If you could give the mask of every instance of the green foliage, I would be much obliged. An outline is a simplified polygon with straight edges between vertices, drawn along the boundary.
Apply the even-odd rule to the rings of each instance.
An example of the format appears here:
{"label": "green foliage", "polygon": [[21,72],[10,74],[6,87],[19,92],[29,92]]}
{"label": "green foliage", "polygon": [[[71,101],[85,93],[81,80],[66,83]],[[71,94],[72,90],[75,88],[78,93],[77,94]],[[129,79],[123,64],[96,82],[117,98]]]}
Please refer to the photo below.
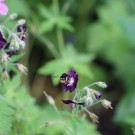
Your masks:
{"label": "green foliage", "polygon": [[41,74],[52,75],[53,82],[57,84],[58,83],[58,79],[57,81],[55,77],[54,79],[54,75],[59,75],[66,72],[70,69],[72,68],[78,73],[83,76],[87,77],[88,78],[92,78],[93,76],[93,75],[90,69],[89,68],[88,64],[92,59],[93,61],[94,56],[89,54],[81,54],[77,53],[73,45],[69,44],[68,44],[65,49],[63,55],[63,57],[48,62],[43,66],[39,69],[39,73]]}
{"label": "green foliage", "polygon": [[[133,91],[131,94],[131,92],[127,94],[121,101],[117,109],[116,114],[117,114],[115,118],[115,122],[116,120],[117,122],[127,124],[134,127],[135,125],[135,109],[134,105],[135,99],[135,94]],[[125,109],[126,108],[128,109]]]}
{"label": "green foliage", "polygon": [[14,112],[13,107],[8,100],[4,98],[4,97],[0,95],[0,109],[1,107],[0,112],[0,134],[5,134],[6,135],[10,134],[12,126],[14,119]]}
{"label": "green foliage", "polygon": [[[35,103],[34,99],[30,96],[28,94],[26,91],[27,90],[18,83],[20,79],[19,80],[20,76],[17,76],[10,80],[6,83],[8,84],[3,86],[4,94],[5,99],[9,99],[8,100],[9,105],[7,103],[7,106],[5,102],[4,106],[2,103],[0,106],[4,109],[0,110],[3,112],[6,119],[4,119],[4,117],[2,117],[1,122],[2,123],[5,129],[3,132],[6,134],[7,131],[7,134],[23,134],[21,135],[35,133],[35,134],[39,131],[35,129],[36,125],[38,130],[38,126],[36,122],[36,120],[37,122],[41,113],[42,113],[38,107]],[[8,125],[12,130],[6,130],[8,129]],[[11,103],[13,106],[14,107],[10,106],[12,107],[9,106]],[[30,128],[31,130],[29,131],[28,129]],[[4,122],[6,124],[3,124]],[[6,114],[5,112],[6,110]]]}
{"label": "green foliage", "polygon": [[[117,109],[115,117],[115,121],[122,125],[125,124],[132,126],[135,126],[135,121],[134,123],[135,115],[135,108],[134,103],[135,97],[134,93],[135,83],[134,84],[135,76],[135,72],[134,68],[135,68],[134,60],[135,54],[133,50],[135,49],[135,40],[133,36],[135,32],[135,14],[130,12],[127,7],[126,3],[120,0],[118,1],[108,1],[104,6],[100,6],[98,10],[97,10],[99,17],[100,18],[98,22],[90,26],[88,32],[89,30],[89,35],[90,37],[87,42],[87,48],[91,51],[95,52],[102,60],[112,65],[115,69],[114,76],[119,79],[122,80],[126,91],[121,101],[117,107]],[[98,35],[98,41],[97,39],[96,41],[97,37]],[[91,46],[88,45],[91,44]]]}
{"label": "green foliage", "polygon": [[52,7],[48,8],[42,5],[40,5],[39,8],[40,15],[46,20],[42,22],[44,23],[41,23],[40,27],[39,28],[39,32],[41,33],[53,31],[51,30],[56,26],[62,29],[63,29],[67,30],[72,31],[74,30],[70,23],[71,22],[71,18],[67,16],[63,15],[59,15],[58,12],[59,12],[56,6],[57,5],[52,5]]}
{"label": "green foliage", "polygon": [[[44,50],[44,55],[47,57],[44,65],[39,69],[37,69],[38,73],[46,75],[51,75],[54,84],[58,84],[58,79],[53,76],[66,72],[71,68],[75,69],[79,76],[79,85],[82,86],[84,81],[87,85],[90,81],[97,80],[106,80],[110,82],[114,79],[119,79],[121,83],[119,85],[124,87],[125,91],[122,91],[122,98],[116,109],[114,119],[122,128],[125,135],[130,134],[129,130],[125,131],[125,130],[135,126],[135,108],[134,104],[135,96],[134,92],[135,84],[134,82],[135,78],[135,64],[134,60],[135,56],[134,49],[135,51],[135,40],[134,36],[135,30],[135,2],[132,0],[115,0],[111,1],[103,0],[105,1],[86,0],[80,1],[70,0],[56,1],[58,0],[48,1],[37,1],[17,0],[13,1],[7,1],[6,3],[9,7],[9,13],[17,12],[19,16],[23,16],[28,21],[28,29],[30,32],[29,37],[31,46],[27,45],[31,48],[35,48],[32,46],[42,46]],[[49,135],[60,134],[71,134],[71,132],[75,133],[77,130],[77,135],[88,134],[96,135],[97,133],[94,125],[88,123],[84,120],[75,119],[73,123],[68,121],[65,117],[71,117],[70,114],[63,115],[67,112],[60,112],[64,120],[71,130],[65,132],[65,126],[61,124],[61,120],[53,108],[46,106],[42,108],[37,105],[32,97],[28,94],[27,89],[20,85],[20,78],[17,76],[11,80],[0,86],[1,95],[0,98],[0,134],[4,132],[6,134],[45,134]],[[112,66],[113,68],[112,75],[108,74],[103,67],[92,62],[94,58],[98,58],[99,60]],[[75,38],[76,42],[69,45],[66,41],[67,35],[71,35],[71,37]],[[60,124],[55,124],[47,128],[42,127],[46,121],[53,121]],[[12,56],[12,61],[17,61],[21,58],[23,54]],[[9,65],[9,71],[13,70],[17,73],[13,65]],[[14,21],[5,23],[9,25],[13,28]],[[31,59],[35,60],[36,55]],[[115,94],[110,96],[115,98]],[[49,62],[47,58],[51,59]]]}
{"label": "green foliage", "polygon": [[[0,134],[10,135],[8,134],[16,135],[21,134],[19,135],[24,135],[35,134],[35,135],[39,134],[43,134],[52,135],[59,134],[68,135],[77,131],[72,127],[72,123],[74,123],[78,133],[78,135],[86,134],[92,131],[93,135],[99,135],[96,131],[95,125],[88,123],[85,119],[81,120],[77,118],[72,121],[71,113],[63,112],[56,110],[53,108],[49,106],[40,107],[36,105],[35,100],[31,97],[23,86],[21,86],[20,81],[20,76],[18,75],[12,79],[7,81],[5,85],[4,84],[2,88],[3,90],[3,96],[0,96],[0,125]],[[46,123],[51,123],[49,122],[53,123],[52,125],[48,125],[48,127],[45,127]],[[82,128],[85,127],[86,130],[78,130],[78,129]],[[68,119],[66,118],[69,117]],[[83,127],[82,126],[83,123]]]}

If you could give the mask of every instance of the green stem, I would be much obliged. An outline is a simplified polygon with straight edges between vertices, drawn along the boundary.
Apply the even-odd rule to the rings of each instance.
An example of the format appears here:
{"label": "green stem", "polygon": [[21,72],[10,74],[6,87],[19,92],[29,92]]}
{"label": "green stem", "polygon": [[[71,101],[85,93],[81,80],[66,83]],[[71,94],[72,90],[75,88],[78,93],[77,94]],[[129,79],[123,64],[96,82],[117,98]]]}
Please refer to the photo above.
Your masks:
{"label": "green stem", "polygon": [[77,108],[76,106],[73,114],[72,117],[73,128],[74,130],[74,135],[77,135],[77,127],[76,122],[77,112]]}
{"label": "green stem", "polygon": [[[63,33],[62,29],[58,26],[56,28],[57,39],[58,41],[58,45],[61,56],[63,56],[64,44],[64,40]],[[53,4],[56,15],[59,20],[60,13],[59,6],[59,1],[57,0],[53,0]]]}
{"label": "green stem", "polygon": [[88,87],[90,87],[97,84],[95,83],[97,82],[93,83],[87,86]]}
{"label": "green stem", "polygon": [[58,109],[57,109],[56,105],[54,106],[53,106],[60,119],[62,119],[62,118],[61,114],[60,114]]}
{"label": "green stem", "polygon": [[99,101],[95,101],[90,107],[95,105],[101,102],[101,100],[97,100]]}
{"label": "green stem", "polygon": [[59,7],[59,3],[58,0],[53,0],[53,4],[56,15],[59,15],[60,13]]}
{"label": "green stem", "polygon": [[61,13],[62,11],[62,14],[66,14],[69,9],[71,6],[74,0],[69,0],[64,3]]}
{"label": "green stem", "polygon": [[43,45],[47,45],[46,46],[55,58],[59,57],[59,55],[56,49],[51,41],[50,41],[46,38],[44,38],[40,35],[34,35],[43,43],[45,44]]}
{"label": "green stem", "polygon": [[57,34],[58,44],[59,50],[61,55],[63,56],[64,44],[64,40],[63,33],[61,28],[57,27],[56,30]]}
{"label": "green stem", "polygon": [[2,23],[2,25],[5,25],[9,20],[9,15]]}

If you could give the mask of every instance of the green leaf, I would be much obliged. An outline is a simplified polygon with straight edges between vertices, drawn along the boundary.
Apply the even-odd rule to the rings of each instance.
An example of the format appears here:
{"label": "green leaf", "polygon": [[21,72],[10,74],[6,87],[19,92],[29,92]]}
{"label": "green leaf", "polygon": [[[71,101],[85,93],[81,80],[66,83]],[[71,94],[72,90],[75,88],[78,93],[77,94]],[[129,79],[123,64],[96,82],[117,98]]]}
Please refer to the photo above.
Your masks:
{"label": "green leaf", "polygon": [[125,95],[117,107],[116,115],[115,117],[115,121],[119,123],[123,123],[127,124],[131,126],[135,126],[135,105],[134,107],[135,99],[135,93],[133,92],[134,93],[129,92],[129,93]]}
{"label": "green leaf", "polygon": [[69,45],[68,44],[65,50],[64,49],[65,53],[64,51],[64,56],[62,58],[58,58],[58,59],[47,62],[46,64],[39,69],[39,73],[41,74],[52,75],[53,80],[53,81],[55,84],[58,83],[58,79],[57,81],[53,76],[58,75],[60,76],[62,73],[65,73],[72,68],[80,75],[87,76],[85,77],[92,78],[93,76],[91,69],[90,71],[89,65],[88,63],[94,58],[93,55],[81,54],[77,53],[74,48],[73,46]]}
{"label": "green leaf", "polygon": [[10,102],[6,99],[0,95],[0,109],[1,107],[0,112],[0,134],[9,135],[11,131],[13,120],[14,122],[14,111],[12,107],[10,106]]}
{"label": "green leaf", "polygon": [[68,66],[67,68],[66,61],[63,60],[65,59],[55,59],[57,60],[53,60],[49,62],[48,62],[43,66],[39,69],[39,73],[42,74],[48,74],[46,75],[52,74],[53,75],[60,74],[67,71],[69,68]]}
{"label": "green leaf", "polygon": [[71,26],[70,21],[71,23],[71,18],[66,16],[61,16],[57,18],[57,23],[58,27],[59,27],[66,30],[73,32],[74,30],[75,29]]}
{"label": "green leaf", "polygon": [[44,21],[39,28],[39,32],[42,33],[52,31],[55,25],[55,20],[53,19],[49,19],[51,20]]}
{"label": "green leaf", "polygon": [[39,8],[39,12],[43,18],[44,17],[46,19],[47,19],[51,18],[53,14],[52,13],[50,9],[45,6],[41,5],[39,5],[38,10]]}
{"label": "green leaf", "polygon": [[17,61],[23,57],[25,53],[23,52],[20,53],[16,55],[13,55],[11,60],[13,61],[11,62],[16,62]]}

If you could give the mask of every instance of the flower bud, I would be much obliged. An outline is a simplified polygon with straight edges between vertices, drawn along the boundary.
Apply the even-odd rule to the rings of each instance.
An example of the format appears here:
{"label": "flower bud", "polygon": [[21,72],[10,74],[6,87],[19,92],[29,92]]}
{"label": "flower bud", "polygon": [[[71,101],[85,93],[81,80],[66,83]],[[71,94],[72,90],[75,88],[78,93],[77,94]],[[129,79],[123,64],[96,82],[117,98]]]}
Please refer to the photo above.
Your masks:
{"label": "flower bud", "polygon": [[94,95],[97,100],[101,98],[102,97],[102,93],[99,91],[93,90],[92,93]]}
{"label": "flower bud", "polygon": [[55,106],[55,102],[53,98],[50,96],[44,91],[43,92],[47,99],[49,103],[53,106]]}
{"label": "flower bud", "polygon": [[89,115],[93,122],[95,122],[99,123],[98,118],[98,116],[93,113],[89,112]]}
{"label": "flower bud", "polygon": [[12,13],[9,17],[9,19],[13,20],[17,18],[18,14],[16,13]]}
{"label": "flower bud", "polygon": [[104,99],[102,100],[101,101],[102,104],[106,109],[110,109],[108,108],[113,109],[112,105],[111,107],[111,102],[105,99]]}
{"label": "flower bud", "polygon": [[100,87],[103,88],[107,88],[107,84],[104,82],[99,82],[95,83]]}
{"label": "flower bud", "polygon": [[55,124],[55,123],[51,121],[47,121],[49,122],[46,122],[44,126],[47,127],[49,127]]}
{"label": "flower bud", "polygon": [[5,81],[9,78],[9,76],[7,70],[4,69],[2,73],[2,80]]}
{"label": "flower bud", "polygon": [[20,46],[19,48],[19,42],[18,42],[14,40],[12,40],[10,44],[9,49],[14,50],[19,50]]}
{"label": "flower bud", "polygon": [[26,22],[24,19],[22,19],[17,22],[17,26],[23,25],[27,23]]}
{"label": "flower bud", "polygon": [[15,64],[20,71],[25,74],[27,74],[27,68],[21,64],[17,63]]}
{"label": "flower bud", "polygon": [[7,63],[10,59],[7,53],[2,53],[1,63],[2,62],[3,63]]}

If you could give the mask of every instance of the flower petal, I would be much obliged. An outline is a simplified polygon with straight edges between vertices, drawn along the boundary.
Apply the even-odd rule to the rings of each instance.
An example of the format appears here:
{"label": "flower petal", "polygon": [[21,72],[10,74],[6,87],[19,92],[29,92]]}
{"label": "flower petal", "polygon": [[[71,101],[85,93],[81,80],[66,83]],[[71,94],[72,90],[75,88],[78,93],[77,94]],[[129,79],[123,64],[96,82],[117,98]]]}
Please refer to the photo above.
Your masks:
{"label": "flower petal", "polygon": [[4,16],[8,13],[8,8],[4,3],[0,3],[0,14]]}
{"label": "flower petal", "polygon": [[2,2],[4,2],[4,0],[0,0],[0,4]]}
{"label": "flower petal", "polygon": [[17,32],[20,32],[19,37],[22,41],[26,42],[26,34],[27,24],[25,23],[21,25],[18,25],[17,28]]}
{"label": "flower petal", "polygon": [[18,32],[22,32],[22,29],[24,33],[25,31],[26,33],[27,25],[25,22],[23,25],[19,25],[17,26],[17,30]]}
{"label": "flower petal", "polygon": [[100,99],[102,97],[102,93],[100,92],[95,92],[94,94],[96,99]]}
{"label": "flower petal", "polygon": [[[78,80],[78,76],[76,72],[75,71],[71,69],[72,70],[68,70],[70,71],[66,74],[68,78],[65,82],[66,83],[62,83],[64,90],[64,92],[68,91],[73,92],[77,86]],[[63,74],[62,73],[62,75],[63,75]]]}
{"label": "flower petal", "polygon": [[7,44],[7,42],[3,37],[2,33],[0,31],[0,51],[3,47],[3,46]]}

